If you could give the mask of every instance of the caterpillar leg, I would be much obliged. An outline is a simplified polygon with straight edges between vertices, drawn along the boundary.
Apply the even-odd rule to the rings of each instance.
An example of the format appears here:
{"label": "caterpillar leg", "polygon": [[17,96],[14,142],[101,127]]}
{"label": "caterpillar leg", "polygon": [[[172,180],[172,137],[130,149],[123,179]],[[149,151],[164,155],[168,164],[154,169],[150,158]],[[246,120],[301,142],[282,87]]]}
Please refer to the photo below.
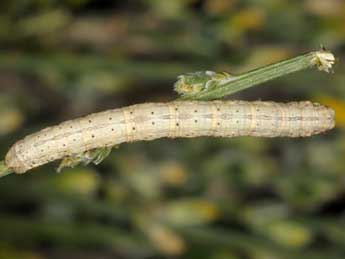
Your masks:
{"label": "caterpillar leg", "polygon": [[100,163],[110,154],[112,147],[106,147],[102,148],[99,148],[87,151],[83,153],[65,157],[61,162],[58,168],[57,167],[57,172],[61,172],[63,168],[68,168],[68,167],[72,168],[80,164],[87,165],[90,163],[93,163],[97,165]]}

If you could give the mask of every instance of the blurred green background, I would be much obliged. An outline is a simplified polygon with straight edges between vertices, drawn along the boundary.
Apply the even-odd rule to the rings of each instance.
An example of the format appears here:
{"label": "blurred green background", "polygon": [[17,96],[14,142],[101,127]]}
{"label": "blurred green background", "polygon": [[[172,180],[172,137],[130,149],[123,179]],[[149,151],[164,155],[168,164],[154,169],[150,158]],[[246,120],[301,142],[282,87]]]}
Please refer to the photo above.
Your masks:
{"label": "blurred green background", "polygon": [[337,128],[329,133],[304,139],[286,139],[241,138],[225,139],[207,138],[185,139],[168,139],[120,145],[100,166],[77,167],[56,174],[57,163],[41,167],[21,176],[11,175],[0,180],[0,258],[68,258],[96,259],[101,258],[209,258],[213,259],[338,258],[345,258],[345,77],[343,60],[345,56],[345,0],[135,0],[127,1],[67,0],[1,0],[0,5],[0,123],[1,158],[16,140],[43,127],[93,112],[148,101],[169,101],[177,97],[171,88],[177,76],[183,73],[204,70],[226,71],[236,74],[309,51],[318,49],[322,43],[339,58],[334,74],[319,73],[315,69],[297,73],[236,94],[231,99],[287,101],[310,100],[330,105],[337,110]]}

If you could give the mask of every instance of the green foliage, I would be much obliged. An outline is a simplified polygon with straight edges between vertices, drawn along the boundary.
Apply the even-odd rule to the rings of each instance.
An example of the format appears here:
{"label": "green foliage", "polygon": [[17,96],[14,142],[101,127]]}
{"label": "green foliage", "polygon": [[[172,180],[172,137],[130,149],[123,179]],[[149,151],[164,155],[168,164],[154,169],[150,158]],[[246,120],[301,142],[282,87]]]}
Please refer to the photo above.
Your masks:
{"label": "green foliage", "polygon": [[[257,69],[318,48],[321,42],[340,58],[331,76],[311,70],[267,82],[262,87],[236,93],[232,98],[250,100],[296,101],[309,99],[331,105],[337,112],[337,129],[326,135],[303,139],[255,139],[251,138],[163,140],[125,145],[113,152],[97,167],[76,167],[59,174],[54,173],[54,165],[44,166],[22,176],[10,175],[0,180],[0,258],[188,258],[209,259],[232,258],[345,258],[344,211],[345,96],[344,79],[344,9],[341,1],[211,0],[145,1],[105,1],[83,0],[54,1],[20,0],[0,2],[0,85],[1,91],[0,110],[1,158],[16,140],[43,127],[93,112],[142,102],[172,100],[172,87],[175,77],[190,71],[229,71],[237,76],[232,85],[214,89],[212,95],[203,90],[197,97],[208,99],[243,89],[237,78],[248,70],[257,73]],[[311,65],[304,59],[298,59],[299,68]],[[314,59],[312,63],[324,69],[322,59]]]}

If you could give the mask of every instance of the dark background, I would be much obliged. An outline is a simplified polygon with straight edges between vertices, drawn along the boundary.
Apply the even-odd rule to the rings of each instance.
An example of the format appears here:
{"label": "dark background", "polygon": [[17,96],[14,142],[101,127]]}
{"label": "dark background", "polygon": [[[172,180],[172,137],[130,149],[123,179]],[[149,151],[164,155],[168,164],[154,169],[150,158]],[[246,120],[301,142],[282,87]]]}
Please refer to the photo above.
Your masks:
{"label": "dark background", "polygon": [[165,0],[98,1],[94,0],[2,0],[0,5],[0,149],[2,158],[16,140],[43,127],[93,112],[148,101],[168,101],[177,98],[172,86],[179,74],[202,70],[226,71],[237,74],[306,52],[319,49],[322,43],[339,58],[333,74],[321,73],[314,69],[297,73],[236,94],[231,99],[287,101],[310,100],[329,105],[337,110],[337,128],[325,134],[304,139],[286,139],[241,138],[225,139],[207,138],[185,139],[168,139],[120,145],[100,166],[80,166],[55,174],[58,163],[43,166],[24,175],[10,175],[0,180],[0,258],[93,258],[231,258],[271,259],[280,258],[345,258],[345,86],[343,58],[345,54],[345,1],[337,0]]}

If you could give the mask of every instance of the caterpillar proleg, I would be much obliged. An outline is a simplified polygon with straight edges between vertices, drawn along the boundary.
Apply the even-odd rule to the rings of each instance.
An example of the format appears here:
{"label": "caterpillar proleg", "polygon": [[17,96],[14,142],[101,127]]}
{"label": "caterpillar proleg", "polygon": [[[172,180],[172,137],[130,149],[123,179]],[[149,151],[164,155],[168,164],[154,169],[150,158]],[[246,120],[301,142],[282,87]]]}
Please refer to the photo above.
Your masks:
{"label": "caterpillar proleg", "polygon": [[203,136],[226,137],[246,136],[269,137],[303,137],[321,133],[334,127],[334,111],[330,108],[309,101],[284,103],[269,102],[225,101],[176,101],[165,103],[148,103],[138,104],[122,108],[110,110],[67,121],[55,126],[49,127],[28,136],[14,144],[7,153],[5,160],[6,166],[17,173],[24,173],[31,169],[55,160],[77,155],[93,149],[109,147],[123,143],[144,140],[151,140],[166,137],[172,138],[181,137],[189,138]]}

